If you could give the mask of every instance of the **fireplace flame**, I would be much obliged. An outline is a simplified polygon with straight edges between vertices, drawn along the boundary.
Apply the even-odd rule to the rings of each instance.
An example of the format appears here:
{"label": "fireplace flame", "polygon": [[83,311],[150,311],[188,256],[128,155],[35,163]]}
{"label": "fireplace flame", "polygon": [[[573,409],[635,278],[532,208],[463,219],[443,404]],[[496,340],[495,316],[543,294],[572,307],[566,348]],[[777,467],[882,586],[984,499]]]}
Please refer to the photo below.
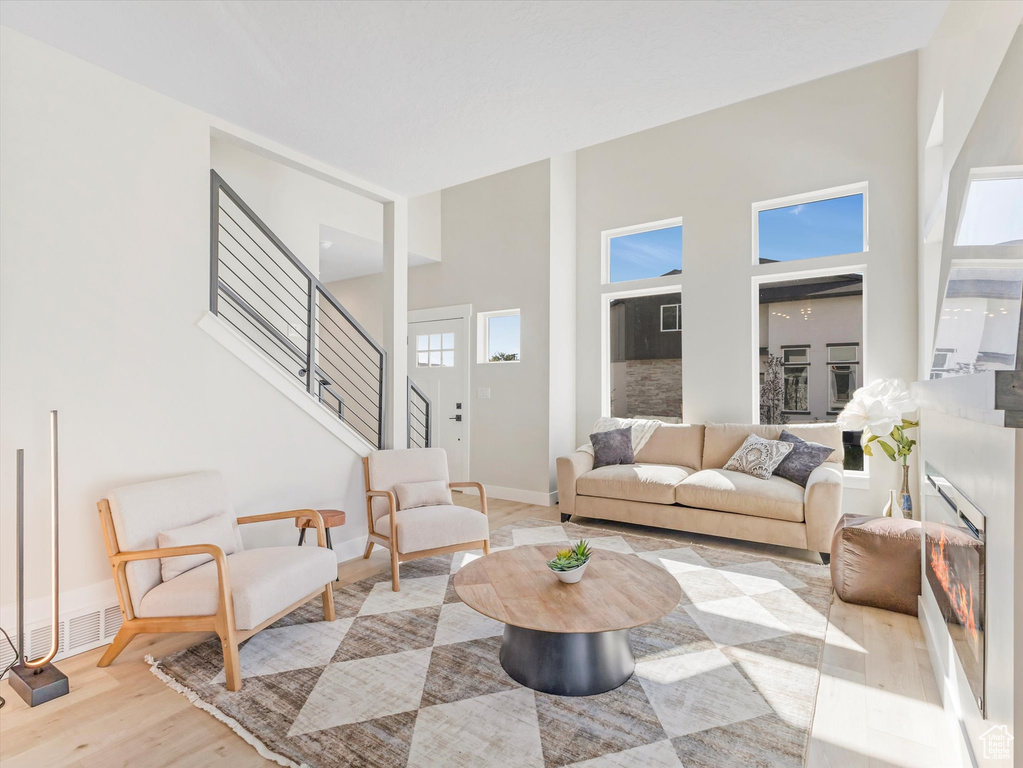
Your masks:
{"label": "fireplace flame", "polygon": [[964,586],[961,581],[956,580],[949,567],[949,559],[945,551],[947,540],[944,526],[941,526],[940,538],[936,540],[932,538],[930,542],[930,566],[950,602],[951,607],[961,626],[965,629],[972,648],[976,653],[979,643],[979,636],[975,620],[973,585]]}

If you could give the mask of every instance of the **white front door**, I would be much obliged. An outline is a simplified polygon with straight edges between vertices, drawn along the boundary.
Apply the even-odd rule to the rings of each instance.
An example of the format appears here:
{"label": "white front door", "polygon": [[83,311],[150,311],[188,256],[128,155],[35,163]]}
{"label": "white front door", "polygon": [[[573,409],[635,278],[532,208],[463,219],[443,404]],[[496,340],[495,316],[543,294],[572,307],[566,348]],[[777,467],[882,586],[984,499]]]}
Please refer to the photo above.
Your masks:
{"label": "white front door", "polygon": [[[465,379],[468,363],[465,357],[468,347],[465,335],[465,322],[463,318],[409,322],[409,376],[431,400],[431,446],[444,448],[447,454],[450,476],[453,481],[466,479],[468,433],[468,404],[466,400]],[[410,410],[414,415],[417,410],[413,404]]]}

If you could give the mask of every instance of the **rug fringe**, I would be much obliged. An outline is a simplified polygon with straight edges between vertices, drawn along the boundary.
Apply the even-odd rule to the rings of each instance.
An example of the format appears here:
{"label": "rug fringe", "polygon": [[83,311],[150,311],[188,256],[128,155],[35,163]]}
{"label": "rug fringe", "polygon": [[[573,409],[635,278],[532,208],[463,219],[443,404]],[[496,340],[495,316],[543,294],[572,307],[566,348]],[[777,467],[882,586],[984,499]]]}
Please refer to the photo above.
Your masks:
{"label": "rug fringe", "polygon": [[288,758],[272,751],[257,737],[238,722],[214,706],[202,700],[197,693],[174,679],[160,668],[160,662],[154,659],[152,655],[147,654],[144,659],[150,666],[150,672],[170,688],[183,696],[195,707],[209,714],[226,725],[257,751],[259,755],[286,768],[311,768],[305,763],[296,763]]}

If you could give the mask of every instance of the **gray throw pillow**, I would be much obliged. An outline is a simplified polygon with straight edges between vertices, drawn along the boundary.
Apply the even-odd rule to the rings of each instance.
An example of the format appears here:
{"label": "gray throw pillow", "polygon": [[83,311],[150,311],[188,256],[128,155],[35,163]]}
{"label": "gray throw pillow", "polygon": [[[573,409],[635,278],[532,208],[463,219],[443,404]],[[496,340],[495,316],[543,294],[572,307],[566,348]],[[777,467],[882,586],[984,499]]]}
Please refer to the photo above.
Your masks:
{"label": "gray throw pillow", "polygon": [[612,465],[627,464],[634,464],[634,454],[632,446],[632,427],[627,427],[591,434],[590,439],[594,452],[594,468]]}
{"label": "gray throw pillow", "polygon": [[792,450],[792,444],[779,441],[768,440],[751,433],[722,469],[741,472],[763,480],[769,479],[776,468],[781,462]]}
{"label": "gray throw pillow", "polygon": [[774,474],[788,480],[792,481],[805,488],[810,474],[834,453],[834,449],[824,445],[807,441],[783,429],[779,440],[793,444],[792,450],[774,470]]}

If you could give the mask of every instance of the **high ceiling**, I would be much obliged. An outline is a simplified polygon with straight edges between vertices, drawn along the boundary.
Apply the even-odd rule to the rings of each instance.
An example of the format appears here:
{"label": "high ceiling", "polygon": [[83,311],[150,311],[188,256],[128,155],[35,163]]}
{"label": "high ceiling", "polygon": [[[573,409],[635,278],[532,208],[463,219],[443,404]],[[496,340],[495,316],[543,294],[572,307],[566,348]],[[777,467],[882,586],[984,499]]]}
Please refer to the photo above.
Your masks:
{"label": "high ceiling", "polygon": [[927,42],[945,9],[946,0],[759,0],[663,2],[521,2],[517,1],[433,2],[286,2],[66,0],[6,0],[0,4],[0,22],[188,104],[231,121],[402,194],[420,194],[580,148],[915,49]]}

